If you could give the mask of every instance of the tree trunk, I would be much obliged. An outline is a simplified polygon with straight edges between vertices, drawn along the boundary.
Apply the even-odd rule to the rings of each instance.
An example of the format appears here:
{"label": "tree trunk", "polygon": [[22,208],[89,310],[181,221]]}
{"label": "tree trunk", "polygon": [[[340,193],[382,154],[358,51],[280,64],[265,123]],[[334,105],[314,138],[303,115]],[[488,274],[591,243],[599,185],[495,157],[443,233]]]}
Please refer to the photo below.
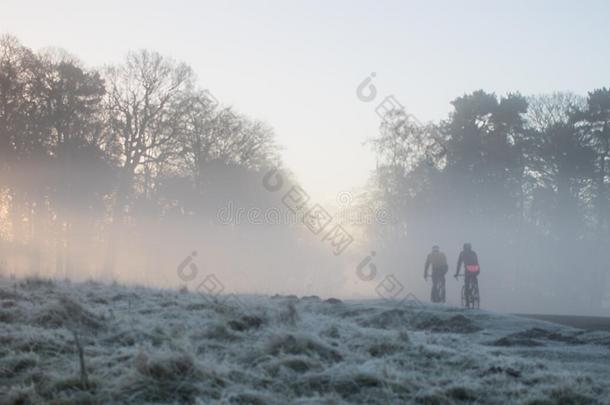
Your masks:
{"label": "tree trunk", "polygon": [[113,280],[115,276],[115,269],[118,252],[119,241],[121,234],[121,225],[123,221],[124,209],[129,197],[129,193],[132,181],[130,176],[122,174],[116,194],[114,205],[112,211],[111,223],[107,235],[108,239],[103,270],[103,276],[109,280]]}

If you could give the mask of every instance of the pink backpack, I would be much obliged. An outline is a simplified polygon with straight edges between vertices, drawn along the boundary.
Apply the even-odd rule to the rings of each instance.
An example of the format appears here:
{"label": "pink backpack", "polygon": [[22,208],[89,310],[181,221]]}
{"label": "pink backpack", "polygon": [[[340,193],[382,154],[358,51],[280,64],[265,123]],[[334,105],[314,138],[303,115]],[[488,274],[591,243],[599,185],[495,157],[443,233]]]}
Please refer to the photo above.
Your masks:
{"label": "pink backpack", "polygon": [[480,270],[480,266],[477,264],[472,264],[470,265],[466,265],[466,270],[470,273],[474,273],[479,271]]}

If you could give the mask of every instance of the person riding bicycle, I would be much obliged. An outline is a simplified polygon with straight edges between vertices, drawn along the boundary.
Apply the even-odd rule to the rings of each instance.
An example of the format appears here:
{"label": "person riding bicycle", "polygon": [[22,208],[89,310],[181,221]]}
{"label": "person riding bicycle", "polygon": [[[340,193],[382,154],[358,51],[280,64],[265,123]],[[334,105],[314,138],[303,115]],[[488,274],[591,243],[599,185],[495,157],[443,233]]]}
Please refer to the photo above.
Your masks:
{"label": "person riding bicycle", "polygon": [[459,256],[455,276],[456,280],[459,274],[463,263],[465,270],[465,286],[468,291],[472,286],[480,272],[480,268],[477,253],[473,251],[470,243],[466,243],[463,245],[463,249]]}
{"label": "person riding bicycle", "polygon": [[431,297],[432,302],[445,302],[444,290],[445,284],[445,275],[448,271],[447,259],[444,253],[440,251],[440,247],[436,245],[432,247],[432,252],[428,254],[425,265],[424,277],[427,281],[428,273],[428,269],[432,267],[432,279],[433,283]]}

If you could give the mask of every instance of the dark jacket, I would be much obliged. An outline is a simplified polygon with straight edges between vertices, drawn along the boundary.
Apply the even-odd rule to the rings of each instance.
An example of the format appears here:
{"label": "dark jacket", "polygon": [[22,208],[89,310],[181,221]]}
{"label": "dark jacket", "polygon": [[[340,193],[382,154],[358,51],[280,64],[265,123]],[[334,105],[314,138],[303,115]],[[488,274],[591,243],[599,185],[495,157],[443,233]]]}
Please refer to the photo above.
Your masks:
{"label": "dark jacket", "polygon": [[479,265],[479,263],[477,255],[472,249],[466,249],[461,252],[459,256],[457,265],[456,274],[459,274],[462,264],[465,266],[472,265]]}
{"label": "dark jacket", "polygon": [[439,272],[446,273],[448,270],[447,260],[445,254],[439,251],[437,252],[431,252],[427,257],[425,265],[425,275],[427,275],[429,267],[432,267],[432,272],[435,273]]}

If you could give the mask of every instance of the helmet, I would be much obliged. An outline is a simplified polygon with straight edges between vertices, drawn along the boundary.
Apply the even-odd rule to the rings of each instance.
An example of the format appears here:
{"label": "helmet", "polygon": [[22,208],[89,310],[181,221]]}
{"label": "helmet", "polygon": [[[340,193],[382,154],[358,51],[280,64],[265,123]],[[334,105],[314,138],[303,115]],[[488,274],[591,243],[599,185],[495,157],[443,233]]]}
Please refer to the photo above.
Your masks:
{"label": "helmet", "polygon": [[464,243],[463,248],[465,250],[471,250],[472,248],[471,244],[469,243]]}
{"label": "helmet", "polygon": [[432,251],[439,251],[440,249],[441,248],[437,245],[435,245],[432,247]]}

